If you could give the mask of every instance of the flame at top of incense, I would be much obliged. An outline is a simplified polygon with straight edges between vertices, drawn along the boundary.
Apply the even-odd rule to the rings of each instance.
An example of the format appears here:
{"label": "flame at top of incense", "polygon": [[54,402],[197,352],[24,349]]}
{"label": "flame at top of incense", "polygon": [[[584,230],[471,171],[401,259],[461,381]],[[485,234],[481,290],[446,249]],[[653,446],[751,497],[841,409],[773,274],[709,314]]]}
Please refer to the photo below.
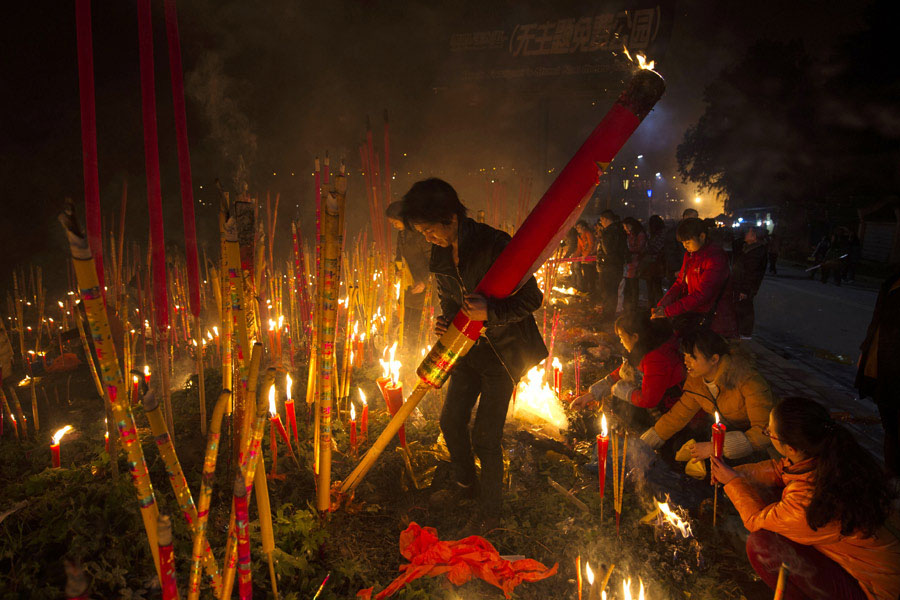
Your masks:
{"label": "flame at top of incense", "polygon": [[277,412],[275,401],[275,386],[276,385],[272,384],[269,389],[268,396],[269,412],[272,417],[276,416]]}
{"label": "flame at top of incense", "polygon": [[356,420],[356,416],[355,407],[351,401],[350,415],[350,419],[351,421],[355,421]]}
{"label": "flame at top of incense", "polygon": [[589,585],[593,585],[594,581],[594,574],[588,562],[586,560],[585,565],[585,574]]}
{"label": "flame at top of incense", "polygon": [[292,379],[290,375],[291,374],[286,374],[286,396],[287,400],[291,400],[292,398],[291,393],[292,395]]}
{"label": "flame at top of incense", "polygon": [[606,418],[605,413],[601,413],[601,437],[608,437],[609,433],[608,432],[608,423]]}
{"label": "flame at top of incense", "polygon": [[624,52],[627,58],[631,61],[637,63],[638,67],[642,70],[654,70],[655,66],[655,61],[648,61],[646,57],[642,52],[638,52],[633,59],[626,46],[624,48]]}
{"label": "flame at top of incense", "polygon": [[359,397],[360,395],[360,400],[365,407],[367,404],[367,399],[364,393],[361,388],[358,387]]}
{"label": "flame at top of incense", "polygon": [[60,442],[63,436],[73,429],[72,425],[67,425],[62,428],[56,431],[52,437],[53,445],[58,445]]}

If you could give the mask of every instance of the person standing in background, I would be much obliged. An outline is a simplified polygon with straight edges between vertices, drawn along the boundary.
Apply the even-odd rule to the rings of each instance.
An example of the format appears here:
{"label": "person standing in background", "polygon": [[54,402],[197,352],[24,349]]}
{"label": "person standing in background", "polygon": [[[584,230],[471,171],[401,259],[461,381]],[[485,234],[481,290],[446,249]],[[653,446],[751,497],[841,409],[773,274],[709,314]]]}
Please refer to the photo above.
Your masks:
{"label": "person standing in background", "polygon": [[397,232],[395,263],[401,270],[405,268],[407,272],[402,279],[405,285],[404,292],[404,321],[403,344],[406,349],[411,349],[418,335],[418,330],[425,299],[427,284],[430,277],[429,266],[431,246],[419,232],[405,227],[401,216],[403,201],[395,201],[388,205],[385,212],[387,219]]}
{"label": "person standing in background", "polygon": [[652,215],[648,224],[649,236],[646,252],[642,260],[639,270],[639,274],[646,282],[649,307],[654,307],[663,295],[662,288],[662,280],[665,270],[665,246],[666,238],[665,223],[659,215]]}
{"label": "person standing in background", "polygon": [[628,217],[622,222],[626,233],[627,257],[624,273],[625,283],[623,308],[625,312],[636,311],[639,305],[640,285],[639,268],[647,247],[647,236],[640,222],[632,217]]}
{"label": "person standing in background", "polygon": [[598,244],[597,267],[599,274],[599,295],[602,313],[600,318],[605,321],[610,321],[614,320],[618,303],[618,288],[623,276],[623,271],[627,249],[627,243],[624,229],[613,211],[606,209],[600,215],[602,230]]}
{"label": "person standing in background", "polygon": [[768,258],[767,245],[761,234],[760,229],[755,227],[749,227],[745,233],[743,239],[735,241],[733,250],[732,281],[735,298],[735,312],[737,316],[739,333],[742,339],[751,339],[753,331],[755,319],[753,300],[758,291],[764,277]]}
{"label": "person standing in background", "polygon": [[586,259],[593,258],[596,245],[594,236],[588,223],[583,220],[579,220],[576,224],[576,229],[578,234],[577,249],[574,258],[580,259],[573,264],[573,271],[577,272],[578,289],[587,294],[594,300],[596,294],[597,272],[595,266]]}

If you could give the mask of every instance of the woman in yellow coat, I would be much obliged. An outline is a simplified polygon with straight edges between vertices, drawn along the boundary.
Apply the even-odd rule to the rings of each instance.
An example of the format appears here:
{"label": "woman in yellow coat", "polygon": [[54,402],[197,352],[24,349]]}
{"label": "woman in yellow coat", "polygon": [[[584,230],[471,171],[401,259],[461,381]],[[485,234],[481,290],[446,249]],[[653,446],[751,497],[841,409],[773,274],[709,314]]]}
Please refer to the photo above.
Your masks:
{"label": "woman in yellow coat", "polygon": [[[724,338],[708,329],[685,334],[681,344],[687,370],[687,377],[679,401],[641,436],[655,450],[691,423],[699,413],[706,412],[712,417],[716,412],[727,428],[724,441],[724,456],[732,460],[745,459],[757,452],[764,452],[771,444],[763,432],[774,403],[771,387],[745,356],[736,352]],[[705,441],[694,445],[691,456],[696,459],[706,459],[712,454],[712,443]],[[709,438],[709,427],[704,422],[702,435],[704,440]]]}
{"label": "woman in yellow coat", "polygon": [[[884,470],[844,427],[833,421],[825,408],[810,399],[789,398],[779,403],[771,413],[766,431],[774,447],[785,458],[730,468],[721,460],[712,458],[712,475],[724,488],[750,533],[747,543],[747,553],[752,566],[770,587],[775,587],[779,568],[783,562],[789,573],[784,599],[896,600],[900,594],[900,543],[884,525],[890,510],[891,496],[886,486]],[[777,501],[767,500],[759,488],[767,488],[781,495]]]}

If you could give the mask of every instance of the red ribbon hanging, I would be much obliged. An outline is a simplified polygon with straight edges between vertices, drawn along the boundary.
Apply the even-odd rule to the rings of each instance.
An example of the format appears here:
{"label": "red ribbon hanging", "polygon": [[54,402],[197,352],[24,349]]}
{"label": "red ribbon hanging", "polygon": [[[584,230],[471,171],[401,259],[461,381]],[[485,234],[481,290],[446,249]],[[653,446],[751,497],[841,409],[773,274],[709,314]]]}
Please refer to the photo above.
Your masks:
{"label": "red ribbon hanging", "polygon": [[86,213],[86,226],[89,245],[94,259],[101,291],[104,286],[104,276],[102,246],[101,212],[100,205],[95,104],[95,92],[92,45],[91,8],[90,0],[76,0],[76,26],[82,141],[84,190]]}
{"label": "red ribbon hanging", "polygon": [[157,327],[160,333],[165,334],[169,324],[166,269],[158,148],[155,95],[151,8],[150,0],[137,0],[139,37],[139,50],[145,158],[152,258],[153,288]]}
{"label": "red ribbon hanging", "polygon": [[186,120],[186,112],[180,43],[177,18],[176,0],[165,0],[164,4],[174,111],[177,148],[185,239],[186,262],[189,292],[189,304],[191,312],[195,317],[199,316],[200,309],[199,260],[198,256],[192,184],[192,176]]}

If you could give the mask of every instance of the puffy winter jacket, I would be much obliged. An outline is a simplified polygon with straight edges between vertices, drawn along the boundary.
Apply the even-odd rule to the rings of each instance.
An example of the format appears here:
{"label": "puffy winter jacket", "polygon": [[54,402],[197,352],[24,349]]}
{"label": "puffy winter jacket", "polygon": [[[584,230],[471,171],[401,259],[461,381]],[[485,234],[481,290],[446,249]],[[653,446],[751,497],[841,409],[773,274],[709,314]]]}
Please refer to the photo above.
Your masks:
{"label": "puffy winter jacket", "polygon": [[[692,253],[685,253],[682,266],[673,284],[657,306],[665,308],[666,317],[675,317],[688,313],[693,313],[704,316],[716,309],[710,329],[723,336],[732,338],[738,336],[737,323],[731,290],[729,262],[726,254],[720,246],[707,242],[701,249]],[[714,306],[718,297],[718,304]]]}
{"label": "puffy winter jacket", "polygon": [[[656,408],[664,397],[673,397],[676,393],[680,395],[681,387],[685,379],[685,369],[682,355],[678,345],[678,339],[674,336],[656,348],[646,353],[638,366],[638,370],[642,375],[640,386],[635,388],[630,394],[629,400],[633,405],[644,408]],[[614,384],[628,376],[626,366],[622,365],[608,376]]]}
{"label": "puffy winter jacket", "polygon": [[742,354],[722,355],[712,383],[719,389],[715,397],[701,376],[687,376],[680,400],[654,424],[654,430],[661,440],[665,441],[685,427],[701,409],[712,416],[717,411],[727,427],[724,443],[725,458],[741,458],[770,445],[770,439],[763,434],[763,429],[767,426],[769,415],[774,403],[773,395],[769,384]]}
{"label": "puffy winter jacket", "polygon": [[[797,543],[811,546],[837,563],[856,579],[870,600],[896,600],[900,594],[900,542],[883,526],[870,538],[857,533],[849,536],[840,535],[840,522],[834,521],[813,530],[807,522],[805,511],[812,498],[815,484],[815,459],[811,458],[793,465],[786,459],[765,461],[734,468],[742,475],[724,486],[725,491],[739,513],[748,531],[766,530],[782,535]],[[781,499],[773,504],[764,501],[755,486],[781,488]]]}
{"label": "puffy winter jacket", "polygon": [[[534,277],[530,277],[520,288],[506,298],[487,298],[487,318],[485,335],[477,343],[488,342],[500,359],[513,381],[518,381],[527,370],[547,357],[548,353],[532,313],[542,305],[542,295]],[[432,246],[430,270],[435,273],[442,317],[452,320],[460,309],[465,295],[473,292],[478,284],[510,240],[510,235],[467,217],[461,220],[458,227],[458,265],[454,263],[451,247]]]}

